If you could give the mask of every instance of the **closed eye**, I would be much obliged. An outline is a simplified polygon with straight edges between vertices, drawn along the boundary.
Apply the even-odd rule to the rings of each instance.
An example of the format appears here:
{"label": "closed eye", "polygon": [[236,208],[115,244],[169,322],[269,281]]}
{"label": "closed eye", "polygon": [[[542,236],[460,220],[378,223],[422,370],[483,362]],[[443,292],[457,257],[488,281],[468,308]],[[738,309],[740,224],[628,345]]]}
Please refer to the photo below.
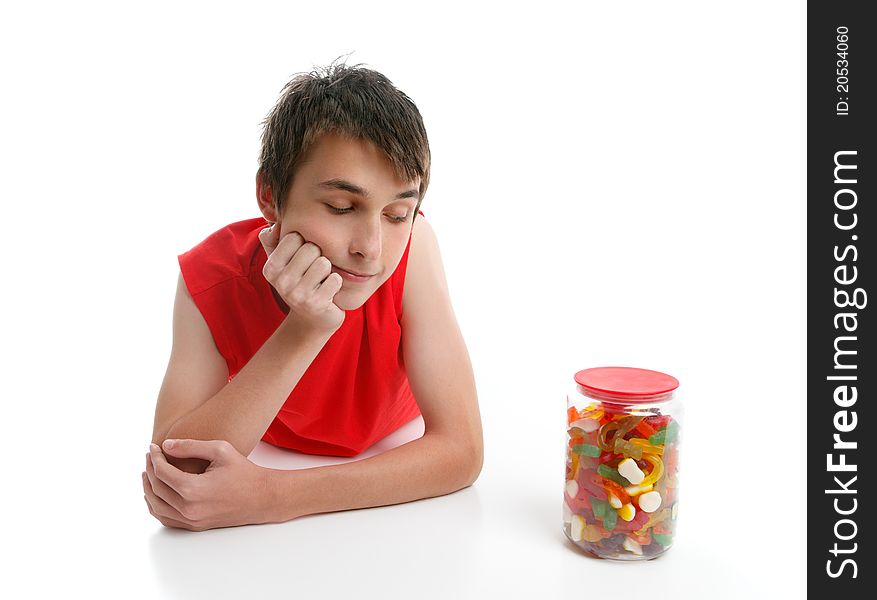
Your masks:
{"label": "closed eye", "polygon": [[[328,204],[326,204],[334,213],[339,214],[345,214],[353,211],[353,207],[342,208],[338,208]],[[392,215],[387,215],[390,220],[395,223],[405,223],[408,219],[407,215],[401,217]]]}

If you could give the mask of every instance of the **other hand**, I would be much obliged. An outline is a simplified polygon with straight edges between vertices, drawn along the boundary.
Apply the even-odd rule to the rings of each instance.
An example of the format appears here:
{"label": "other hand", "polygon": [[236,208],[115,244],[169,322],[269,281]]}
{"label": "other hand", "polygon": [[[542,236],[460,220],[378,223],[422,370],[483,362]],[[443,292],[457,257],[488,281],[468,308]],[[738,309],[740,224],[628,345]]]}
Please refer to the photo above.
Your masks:
{"label": "other hand", "polygon": [[170,464],[158,446],[152,443],[146,461],[146,470],[142,475],[145,498],[151,514],[165,526],[200,531],[208,529],[269,522],[267,514],[267,470],[254,464],[236,450],[235,446],[224,440],[207,441],[185,439],[175,440],[172,447],[164,446],[166,452],[173,457],[188,458],[200,458],[211,462],[203,474],[187,473]]}

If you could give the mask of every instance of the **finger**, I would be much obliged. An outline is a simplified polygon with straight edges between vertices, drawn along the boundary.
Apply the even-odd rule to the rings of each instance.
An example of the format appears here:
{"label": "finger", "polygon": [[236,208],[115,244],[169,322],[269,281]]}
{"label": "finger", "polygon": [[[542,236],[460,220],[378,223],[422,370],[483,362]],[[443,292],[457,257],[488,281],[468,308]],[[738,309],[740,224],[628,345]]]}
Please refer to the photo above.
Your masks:
{"label": "finger", "polygon": [[154,470],[153,461],[149,459],[146,474],[153,493],[172,506],[179,512],[182,508],[184,500],[180,494],[165,483],[156,475]]}
{"label": "finger", "polygon": [[297,232],[292,232],[283,236],[267,259],[263,269],[263,275],[270,281],[274,281],[279,274],[284,271],[287,265],[300,248],[305,244],[305,240],[301,234]]}
{"label": "finger", "polygon": [[[284,278],[288,277],[291,280],[285,283],[293,286],[298,285],[314,262],[322,256],[321,248],[312,242],[305,242],[297,250],[287,266],[283,271]],[[329,266],[331,271],[331,262]],[[278,280],[278,283],[284,283]]]}
{"label": "finger", "polygon": [[212,462],[221,460],[228,457],[228,451],[233,448],[229,442],[225,440],[170,439],[164,441],[162,447],[168,455],[178,458],[196,458],[206,460]]}
{"label": "finger", "polygon": [[145,484],[145,493],[144,497],[149,507],[150,513],[160,520],[168,520],[179,524],[179,526],[186,527],[190,525],[186,519],[178,511],[156,496],[151,488]]}
{"label": "finger", "polygon": [[151,467],[155,476],[172,489],[183,498],[186,498],[185,490],[194,481],[190,478],[198,476],[186,472],[169,463],[160,449],[151,449]]}
{"label": "finger", "polygon": [[331,272],[332,266],[331,262],[325,257],[321,255],[314,260],[307,269],[300,282],[300,284],[305,290],[312,291],[316,290],[320,285],[328,276]]}
{"label": "finger", "polygon": [[277,223],[273,223],[270,227],[266,227],[260,231],[259,236],[260,241],[268,256],[273,252],[277,245],[279,238],[280,227]]}
{"label": "finger", "polygon": [[316,293],[315,298],[319,305],[327,304],[333,300],[335,295],[340,291],[343,285],[343,278],[337,273],[331,273],[319,287]]}
{"label": "finger", "polygon": [[144,497],[150,514],[160,522],[163,526],[169,527],[192,530],[191,526],[183,522],[172,519],[168,517],[157,514],[154,510],[145,495]]}
{"label": "finger", "polygon": [[174,528],[186,529],[191,530],[191,528],[185,524],[181,522],[165,517],[157,515],[153,510],[151,506],[147,500],[147,506],[150,514],[164,526]]}

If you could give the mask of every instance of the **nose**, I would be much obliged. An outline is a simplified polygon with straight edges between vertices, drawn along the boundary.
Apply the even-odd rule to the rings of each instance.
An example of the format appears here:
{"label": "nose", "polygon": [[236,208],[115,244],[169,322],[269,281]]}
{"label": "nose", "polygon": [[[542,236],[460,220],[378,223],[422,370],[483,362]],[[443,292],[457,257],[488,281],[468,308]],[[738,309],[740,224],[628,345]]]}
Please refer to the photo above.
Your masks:
{"label": "nose", "polygon": [[376,219],[369,219],[359,223],[351,241],[350,248],[351,253],[359,254],[366,260],[376,260],[380,258],[382,251],[382,232],[381,228],[380,217]]}

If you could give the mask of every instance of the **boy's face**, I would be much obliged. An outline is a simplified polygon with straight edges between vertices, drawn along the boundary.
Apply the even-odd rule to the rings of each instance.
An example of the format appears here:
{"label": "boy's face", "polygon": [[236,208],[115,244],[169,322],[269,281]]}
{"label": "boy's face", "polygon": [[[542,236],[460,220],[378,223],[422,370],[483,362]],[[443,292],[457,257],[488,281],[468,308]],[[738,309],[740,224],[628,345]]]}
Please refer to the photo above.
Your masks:
{"label": "boy's face", "polygon": [[[281,237],[296,230],[309,242],[316,244],[333,265],[332,272],[350,271],[371,276],[363,280],[355,281],[341,273],[344,284],[333,300],[340,309],[349,310],[357,309],[390,277],[398,265],[408,242],[418,198],[420,181],[404,182],[395,177],[391,164],[381,151],[368,141],[350,139],[334,134],[324,134],[311,148],[308,158],[298,169],[284,206],[284,214],[278,219]],[[339,214],[334,209],[351,209]]]}

